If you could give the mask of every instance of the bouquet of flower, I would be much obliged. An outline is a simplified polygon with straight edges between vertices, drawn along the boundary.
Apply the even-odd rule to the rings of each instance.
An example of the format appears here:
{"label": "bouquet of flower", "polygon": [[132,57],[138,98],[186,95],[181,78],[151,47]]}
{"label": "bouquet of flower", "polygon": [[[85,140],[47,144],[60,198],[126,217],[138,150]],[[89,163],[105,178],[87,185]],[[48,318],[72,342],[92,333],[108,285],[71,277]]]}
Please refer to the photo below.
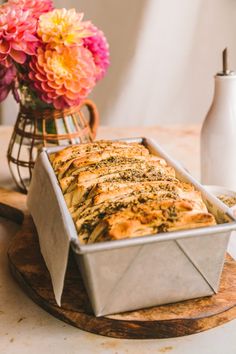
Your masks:
{"label": "bouquet of flower", "polygon": [[43,107],[61,109],[79,105],[88,95],[96,84],[105,74],[109,65],[109,50],[107,41],[102,31],[97,28],[89,21],[83,21],[83,14],[77,12],[73,9],[54,9],[52,0],[8,0],[8,2],[0,6],[0,102],[4,100],[11,90],[17,102],[23,98],[28,97],[28,103],[35,107],[35,102]]}

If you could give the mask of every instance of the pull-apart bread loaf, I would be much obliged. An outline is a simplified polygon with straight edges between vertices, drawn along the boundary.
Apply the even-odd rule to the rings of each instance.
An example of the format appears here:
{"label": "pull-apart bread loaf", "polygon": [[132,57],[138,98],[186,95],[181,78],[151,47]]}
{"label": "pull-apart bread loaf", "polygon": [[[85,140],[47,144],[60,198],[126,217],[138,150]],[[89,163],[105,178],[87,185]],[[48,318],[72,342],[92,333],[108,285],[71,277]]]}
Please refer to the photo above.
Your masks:
{"label": "pull-apart bread loaf", "polygon": [[96,141],[98,142],[70,146],[50,156],[51,163],[56,174],[68,207],[77,229],[80,243],[90,243],[149,235],[164,232],[201,227],[216,224],[214,216],[208,212],[199,192],[190,184],[182,182],[176,178],[174,169],[168,165],[164,159],[149,153],[148,149],[138,143],[129,143],[121,141]]}

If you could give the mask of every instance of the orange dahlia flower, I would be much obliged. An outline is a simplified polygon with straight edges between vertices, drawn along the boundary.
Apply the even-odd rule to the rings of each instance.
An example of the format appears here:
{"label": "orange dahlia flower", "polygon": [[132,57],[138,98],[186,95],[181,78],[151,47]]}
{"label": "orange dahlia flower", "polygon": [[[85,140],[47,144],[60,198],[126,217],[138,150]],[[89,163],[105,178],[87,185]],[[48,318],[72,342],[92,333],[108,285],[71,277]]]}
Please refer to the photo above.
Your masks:
{"label": "orange dahlia flower", "polygon": [[77,45],[82,44],[82,39],[92,34],[87,28],[89,26],[89,22],[82,22],[83,17],[83,13],[78,13],[73,9],[68,10],[64,9],[56,9],[47,13],[41,15],[39,21],[37,33],[44,43],[49,43],[52,45],[60,45],[62,44],[66,46]]}
{"label": "orange dahlia flower", "polygon": [[53,104],[56,109],[60,109],[79,104],[84,99],[85,99],[95,85],[96,79],[96,68],[91,53],[86,48],[79,46],[70,47],[70,48],[62,46],[52,47],[47,44],[45,48],[39,47],[37,51],[37,56],[33,56],[29,64],[30,70],[29,77],[33,84],[34,88],[38,93],[43,101],[49,104]]}

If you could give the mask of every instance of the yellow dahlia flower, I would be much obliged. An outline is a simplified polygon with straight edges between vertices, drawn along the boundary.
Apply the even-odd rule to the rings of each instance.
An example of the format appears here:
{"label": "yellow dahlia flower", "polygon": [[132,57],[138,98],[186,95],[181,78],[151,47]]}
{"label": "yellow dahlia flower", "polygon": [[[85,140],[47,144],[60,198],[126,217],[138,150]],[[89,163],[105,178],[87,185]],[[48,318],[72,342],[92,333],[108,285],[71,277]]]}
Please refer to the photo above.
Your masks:
{"label": "yellow dahlia flower", "polygon": [[56,9],[47,13],[41,15],[39,19],[38,29],[37,33],[44,43],[49,43],[52,45],[61,45],[70,46],[76,44],[82,44],[82,39],[87,37],[91,35],[91,31],[88,29],[90,22],[82,22],[83,17],[83,13],[78,13],[73,9],[67,10],[65,8],[61,9]]}

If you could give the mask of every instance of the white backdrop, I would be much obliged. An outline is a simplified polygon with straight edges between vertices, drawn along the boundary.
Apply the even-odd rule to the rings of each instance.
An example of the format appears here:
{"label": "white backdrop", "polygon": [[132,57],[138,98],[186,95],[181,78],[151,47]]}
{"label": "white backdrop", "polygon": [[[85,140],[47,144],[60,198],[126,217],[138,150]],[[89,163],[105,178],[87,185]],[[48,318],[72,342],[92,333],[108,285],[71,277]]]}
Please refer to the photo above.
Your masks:
{"label": "white backdrop", "polygon": [[[110,44],[111,58],[111,66],[105,79],[99,83],[90,97],[94,99],[98,106],[101,117],[101,123],[118,126],[129,125],[145,125],[191,123],[197,123],[202,121],[210,103],[213,91],[213,76],[221,67],[221,52],[225,46],[229,47],[232,67],[236,68],[236,0],[104,0],[54,0],[56,7],[74,7],[85,13],[85,18],[90,19],[105,32]],[[6,124],[12,123],[16,117],[17,107],[10,98],[2,106],[2,122]]]}

